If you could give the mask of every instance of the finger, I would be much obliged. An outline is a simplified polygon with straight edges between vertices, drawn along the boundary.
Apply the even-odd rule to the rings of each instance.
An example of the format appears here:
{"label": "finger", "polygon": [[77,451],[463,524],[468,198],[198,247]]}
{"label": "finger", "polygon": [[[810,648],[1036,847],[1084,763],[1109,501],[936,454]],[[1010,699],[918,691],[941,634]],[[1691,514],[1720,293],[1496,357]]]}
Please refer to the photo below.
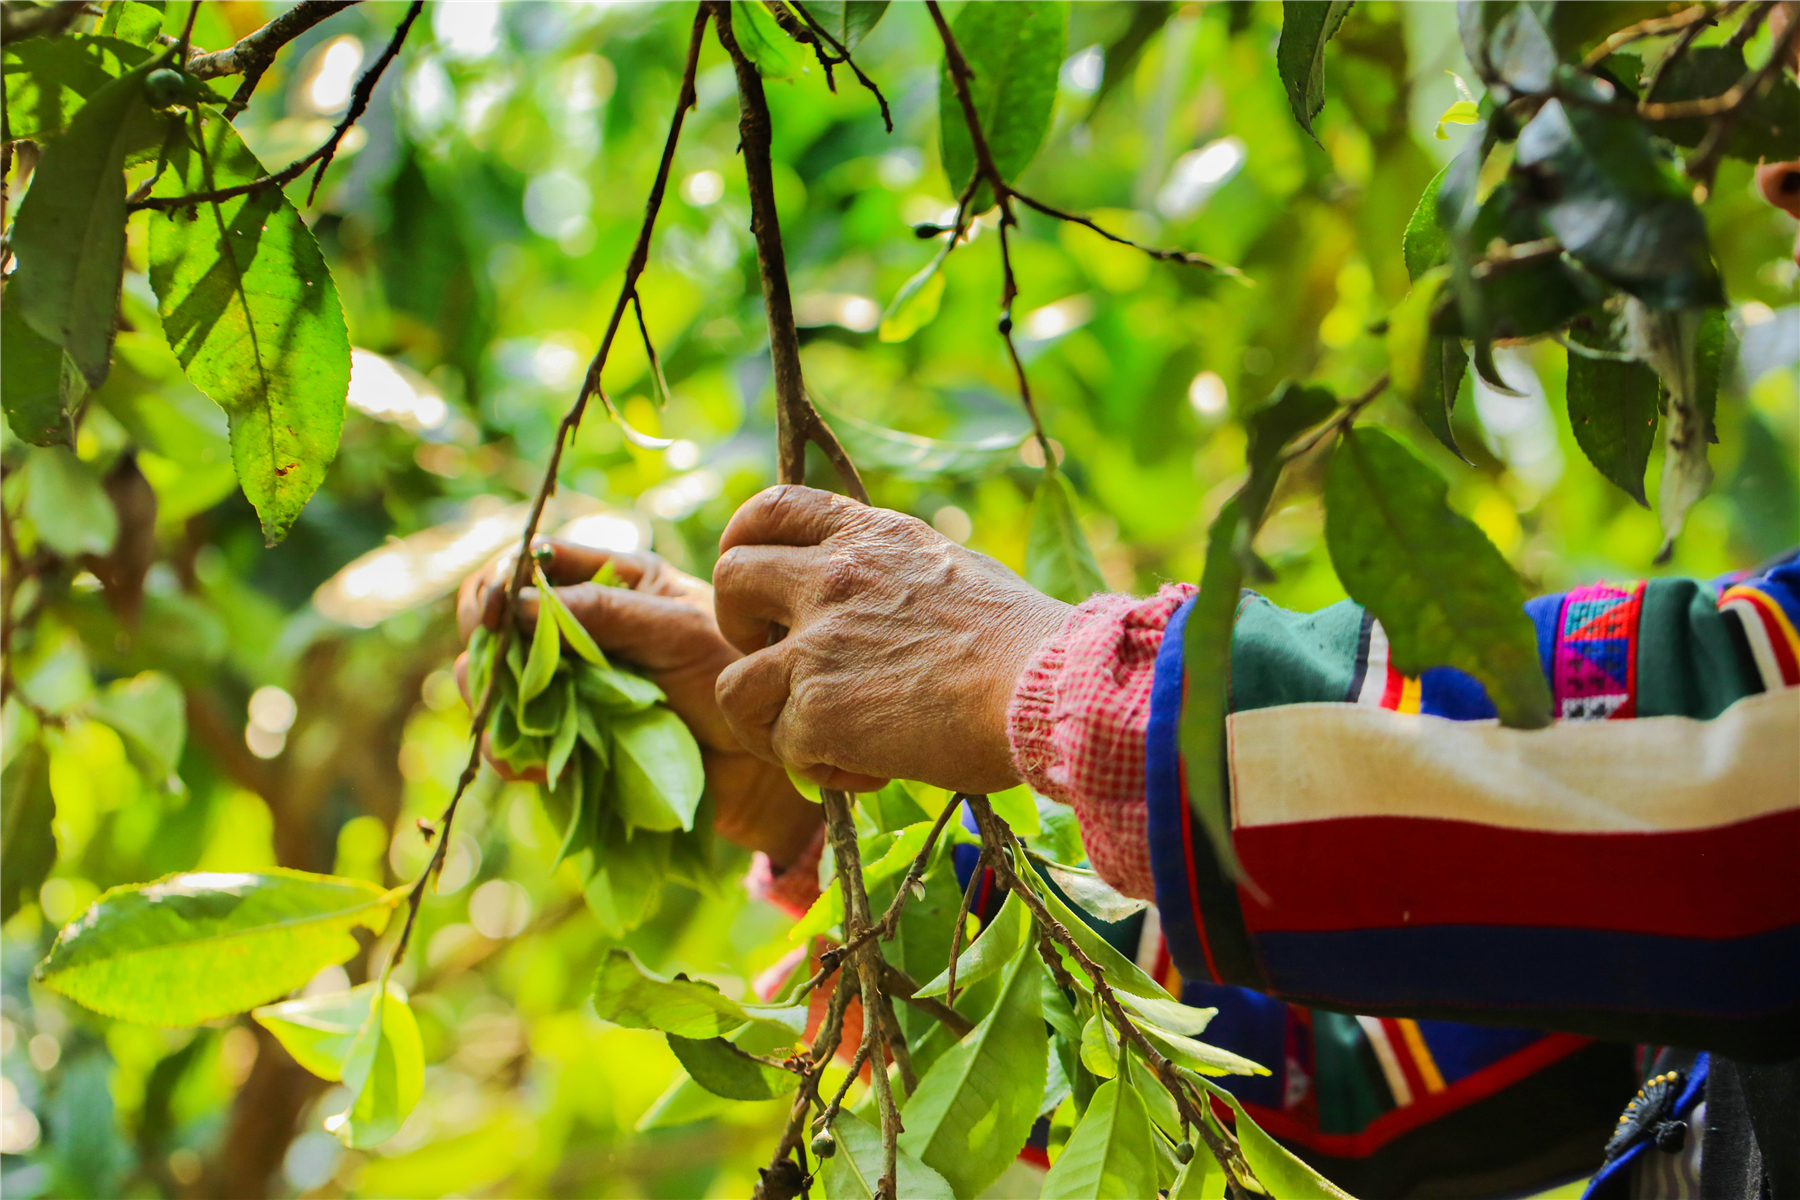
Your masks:
{"label": "finger", "polygon": [[739,545],[723,554],[714,568],[715,613],[721,635],[742,653],[751,654],[767,645],[770,623],[791,627],[806,597],[815,594],[818,572],[826,565],[828,552],[819,547],[798,547],[782,545]]}
{"label": "finger", "polygon": [[809,766],[789,768],[820,787],[855,793],[869,793],[879,791],[889,783],[890,779],[863,775],[824,764],[814,764]]}
{"label": "finger", "polygon": [[816,546],[870,510],[846,496],[796,485],[779,485],[764,490],[746,502],[733,516],[720,540],[721,552],[742,545]]}
{"label": "finger", "polygon": [[746,750],[767,761],[781,763],[771,745],[772,729],[789,697],[789,663],[783,648],[776,646],[750,655],[726,667],[718,677],[715,693],[721,710],[732,733]]}
{"label": "finger", "polygon": [[548,580],[555,586],[568,586],[590,582],[606,563],[611,562],[618,581],[626,587],[636,588],[648,569],[650,556],[636,553],[601,549],[553,539],[538,539],[534,544],[534,551],[548,546],[552,553],[549,562],[541,564]]}
{"label": "finger", "polygon": [[468,680],[468,652],[459,653],[453,665],[453,675],[466,706],[472,711],[475,706],[475,701],[470,698]]}

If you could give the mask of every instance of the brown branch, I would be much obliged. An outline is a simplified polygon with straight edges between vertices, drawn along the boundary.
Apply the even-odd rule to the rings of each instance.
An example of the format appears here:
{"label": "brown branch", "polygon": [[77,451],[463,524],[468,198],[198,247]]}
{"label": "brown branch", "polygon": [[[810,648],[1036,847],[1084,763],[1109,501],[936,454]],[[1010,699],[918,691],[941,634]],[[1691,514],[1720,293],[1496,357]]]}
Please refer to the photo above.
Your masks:
{"label": "brown branch", "polygon": [[1156,260],[1200,267],[1240,278],[1245,278],[1238,268],[1198,252],[1148,246],[1107,230],[1086,216],[1056,207],[1014,189],[1011,195],[1021,203],[1047,216],[1086,228],[1112,242],[1136,249]]}
{"label": "brown branch", "polygon": [[435,847],[431,859],[408,893],[408,914],[388,964],[389,970],[401,960],[410,942],[426,885],[440,871],[450,841],[449,832],[462,797],[478,775],[481,766],[483,736],[499,696],[498,674],[515,627],[512,616],[532,566],[531,546],[550,494],[554,491],[564,449],[571,442],[591,397],[600,393],[601,373],[629,304],[634,300],[636,284],[647,264],[649,247],[687,112],[694,106],[698,58],[710,9],[703,3],[696,13],[681,84],[659,167],[646,203],[644,218],[604,335],[577,396],[559,424],[546,468],[523,530],[514,570],[504,597],[492,653],[497,665],[474,709],[468,760],[436,825]]}
{"label": "brown branch", "polygon": [[1227,1143],[1210,1129],[1169,1059],[1149,1041],[1115,995],[1101,968],[1085,953],[1069,931],[1052,915],[1032,888],[1011,867],[1012,832],[992,810],[985,796],[971,797],[970,804],[998,882],[1020,898],[1037,922],[1039,929],[1074,960],[1089,978],[1095,997],[1100,1000],[1123,1041],[1128,1041],[1142,1056],[1174,1100],[1185,1124],[1195,1128],[1225,1173],[1232,1200],[1249,1200],[1232,1169],[1233,1153]]}
{"label": "brown branch", "polygon": [[1717,18],[1741,0],[1732,0],[1716,14],[1703,4],[1694,6],[1672,15],[1645,19],[1615,32],[1590,51],[1583,61],[1584,68],[1591,69],[1625,46],[1646,38],[1663,36],[1680,32],[1697,26],[1703,28],[1715,22]]}
{"label": "brown branch", "polygon": [[[413,23],[422,9],[424,0],[413,0],[379,59],[357,82],[349,109],[322,145],[282,170],[244,184],[179,196],[141,199],[128,204],[128,211],[174,211],[204,203],[214,203],[279,187],[283,188],[315,164],[318,168],[306,201],[312,203],[325,171],[334,157],[339,144],[366,110],[374,89],[385,70],[399,51]],[[234,96],[233,105],[239,104]]]}
{"label": "brown branch", "polygon": [[[1702,199],[1710,192],[1727,140],[1749,101],[1759,94],[1779,71],[1800,35],[1800,21],[1790,20],[1781,37],[1777,38],[1767,61],[1732,90],[1744,89],[1741,99],[1720,113],[1713,121],[1695,156],[1685,164],[1685,173],[1698,184]],[[1741,36],[1745,41],[1774,7],[1774,0],[1769,0],[1745,20],[1732,37],[1735,45]]]}
{"label": "brown branch", "polygon": [[[813,33],[827,42],[840,63],[849,67],[861,85],[873,94],[877,100],[886,130],[890,135],[894,129],[888,102],[878,86],[859,67],[845,44],[841,42],[810,14],[799,0],[788,0],[793,9],[798,12]],[[825,64],[828,84],[831,78],[830,65],[821,55],[821,62]]]}
{"label": "brown branch", "polygon": [[186,73],[203,80],[233,74],[260,77],[282,47],[308,29],[357,2],[357,0],[301,0],[296,5],[226,49],[193,57],[186,65]]}
{"label": "brown branch", "polygon": [[1656,102],[1649,100],[1649,89],[1636,111],[1646,120],[1657,121],[1718,117],[1730,114],[1746,103],[1779,71],[1789,49],[1800,34],[1800,21],[1791,22],[1772,47],[1768,59],[1759,67],[1746,72],[1731,88],[1718,96],[1684,101]]}
{"label": "brown branch", "polygon": [[916,993],[922,985],[898,968],[884,961],[883,968],[884,986],[889,994],[939,1021],[959,1040],[974,1029],[974,1023],[952,1008],[933,997],[919,997]]}
{"label": "brown branch", "polygon": [[956,999],[956,971],[974,895],[989,864],[989,856],[985,845],[977,859],[969,879],[964,889],[958,913],[952,927],[947,969],[946,1003],[953,1007]]}
{"label": "brown branch", "polygon": [[1285,453],[1282,458],[1283,464],[1294,461],[1309,453],[1325,440],[1336,435],[1353,424],[1357,416],[1387,388],[1390,382],[1390,373],[1384,370],[1363,392],[1344,403],[1334,418],[1310,437]]}

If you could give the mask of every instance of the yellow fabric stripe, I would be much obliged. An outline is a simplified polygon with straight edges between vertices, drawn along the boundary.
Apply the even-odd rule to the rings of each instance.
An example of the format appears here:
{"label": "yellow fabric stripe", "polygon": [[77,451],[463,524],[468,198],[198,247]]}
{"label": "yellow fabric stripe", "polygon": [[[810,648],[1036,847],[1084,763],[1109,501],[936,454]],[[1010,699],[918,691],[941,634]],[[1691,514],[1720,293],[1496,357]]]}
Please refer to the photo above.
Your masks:
{"label": "yellow fabric stripe", "polygon": [[1403,713],[1419,713],[1421,704],[1421,686],[1419,678],[1405,677],[1403,680],[1401,693],[1397,703],[1396,711]]}
{"label": "yellow fabric stripe", "polygon": [[1409,1050],[1429,1092],[1434,1093],[1444,1090],[1445,1082],[1415,1020],[1402,1018],[1397,1021]]}
{"label": "yellow fabric stripe", "polygon": [[1773,623],[1782,633],[1796,657],[1800,657],[1800,633],[1791,622],[1782,606],[1771,597],[1757,589],[1741,585],[1729,588],[1721,599],[1721,605],[1733,599],[1753,597],[1762,603],[1757,605],[1767,624]]}

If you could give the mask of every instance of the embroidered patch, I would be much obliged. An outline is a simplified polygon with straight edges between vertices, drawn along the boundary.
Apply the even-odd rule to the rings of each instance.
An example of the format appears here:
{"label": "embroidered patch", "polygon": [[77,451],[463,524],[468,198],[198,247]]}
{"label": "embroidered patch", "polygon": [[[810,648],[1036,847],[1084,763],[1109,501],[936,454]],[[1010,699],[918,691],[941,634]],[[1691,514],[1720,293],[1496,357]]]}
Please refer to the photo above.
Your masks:
{"label": "embroidered patch", "polygon": [[1728,588],[1719,599],[1719,608],[1738,617],[1766,692],[1800,684],[1800,635],[1779,604],[1770,596],[1757,588],[1741,585]]}
{"label": "embroidered patch", "polygon": [[1625,588],[1607,584],[1588,585],[1571,590],[1564,598],[1558,629],[1553,686],[1561,720],[1625,719],[1635,716],[1637,641],[1644,583]]}

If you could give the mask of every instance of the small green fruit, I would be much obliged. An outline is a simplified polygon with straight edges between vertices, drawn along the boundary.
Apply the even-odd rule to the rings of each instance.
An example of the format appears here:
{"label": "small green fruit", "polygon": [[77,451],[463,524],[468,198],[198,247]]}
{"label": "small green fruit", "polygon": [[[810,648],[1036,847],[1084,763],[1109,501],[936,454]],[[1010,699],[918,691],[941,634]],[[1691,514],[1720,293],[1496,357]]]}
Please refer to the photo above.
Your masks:
{"label": "small green fruit", "polygon": [[189,83],[184,73],[168,68],[152,71],[145,79],[145,95],[152,107],[159,109],[165,109],[183,102],[189,94]]}
{"label": "small green fruit", "polygon": [[1181,1164],[1187,1164],[1193,1158],[1195,1151],[1192,1141],[1184,1140],[1177,1144],[1174,1150],[1175,1156]]}
{"label": "small green fruit", "polygon": [[837,1147],[834,1135],[828,1130],[821,1130],[811,1141],[810,1146],[814,1155],[821,1159],[827,1159],[833,1157],[837,1151]]}

